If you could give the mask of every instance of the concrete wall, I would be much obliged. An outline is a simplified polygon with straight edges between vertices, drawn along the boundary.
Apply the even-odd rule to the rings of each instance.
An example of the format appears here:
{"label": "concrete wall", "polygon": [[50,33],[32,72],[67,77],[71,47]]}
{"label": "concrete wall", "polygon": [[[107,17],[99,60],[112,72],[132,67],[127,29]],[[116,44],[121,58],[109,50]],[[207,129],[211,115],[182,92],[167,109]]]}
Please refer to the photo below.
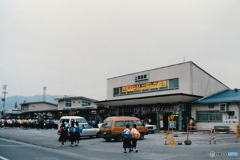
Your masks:
{"label": "concrete wall", "polygon": [[28,111],[35,111],[44,110],[57,109],[57,106],[56,105],[52,105],[47,103],[35,103],[37,104],[32,103],[30,105],[29,103]]}
{"label": "concrete wall", "polygon": [[[88,100],[77,99],[73,99],[71,100],[72,102],[72,106],[70,107],[65,107],[65,100],[59,100],[58,105],[58,110],[63,110],[65,108],[71,109],[72,108],[76,108],[85,109],[89,107],[89,108],[93,108],[96,109],[97,107],[97,106],[94,102],[86,101]],[[90,102],[90,106],[82,106],[82,102],[85,101]]]}
{"label": "concrete wall", "polygon": [[[228,118],[228,112],[222,112],[222,122],[196,122],[197,130],[201,130],[209,128],[214,128],[214,126],[229,126],[231,131],[236,131],[236,126],[237,124],[230,123],[230,124],[225,122],[228,121],[235,121],[235,119],[226,119],[227,116]],[[196,121],[196,111],[219,111],[219,107],[218,104],[214,104],[214,108],[209,108],[208,106],[210,105],[206,104],[195,104],[191,106],[193,107],[192,108],[191,115]],[[238,105],[235,103],[229,103],[228,106],[228,111],[235,111],[235,116],[237,116],[236,122],[237,120],[239,125],[239,113],[240,113]]]}
{"label": "concrete wall", "polygon": [[[117,77],[108,79],[107,86],[107,100],[114,99],[133,98],[133,97],[146,96],[158,95],[176,93],[189,93],[190,76],[189,71],[190,73],[190,67],[189,63],[185,63],[185,64],[176,65],[165,67],[135,73]],[[120,96],[113,96],[113,88],[131,85],[144,83],[158,81],[172,79],[174,78],[179,78],[179,89],[175,90],[167,90],[156,92],[151,92],[145,93]],[[143,81],[135,82],[135,76],[145,74],[147,73],[149,75],[149,79]]]}
{"label": "concrete wall", "polygon": [[[109,78],[107,82],[107,100],[119,99],[139,97],[147,96],[160,95],[168,94],[181,93],[196,95],[201,96],[206,96],[225,90],[229,88],[217,80],[200,68],[191,62],[185,62],[187,63],[182,63],[174,65],[144,71],[130,74],[112,78]],[[178,89],[144,93],[138,94],[125,95],[117,96],[113,96],[113,88],[121,87],[131,85],[150,82],[165,80],[173,79],[175,78],[179,78],[179,87]],[[144,74],[149,74],[149,79],[143,81],[135,82],[135,76]]]}
{"label": "concrete wall", "polygon": [[216,93],[221,92],[230,88],[228,87],[222,83],[206,72],[195,65],[192,64],[191,66],[192,70],[190,74],[192,74],[192,78],[190,86],[191,94],[204,96],[205,97],[209,96]]}

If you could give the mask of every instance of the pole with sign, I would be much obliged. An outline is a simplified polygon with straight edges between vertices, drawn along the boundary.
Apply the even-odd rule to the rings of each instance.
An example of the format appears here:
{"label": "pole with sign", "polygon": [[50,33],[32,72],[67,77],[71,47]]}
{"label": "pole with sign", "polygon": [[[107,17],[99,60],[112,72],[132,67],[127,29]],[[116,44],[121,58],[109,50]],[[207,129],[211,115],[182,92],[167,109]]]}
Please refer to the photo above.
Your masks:
{"label": "pole with sign", "polygon": [[167,144],[170,145],[177,145],[177,143],[178,142],[174,141],[174,137],[173,139],[174,135],[173,129],[176,129],[176,121],[174,121],[174,117],[175,117],[173,114],[168,117],[168,123],[169,121],[168,125],[169,123],[168,127],[168,131],[170,129],[172,129],[172,140]]}

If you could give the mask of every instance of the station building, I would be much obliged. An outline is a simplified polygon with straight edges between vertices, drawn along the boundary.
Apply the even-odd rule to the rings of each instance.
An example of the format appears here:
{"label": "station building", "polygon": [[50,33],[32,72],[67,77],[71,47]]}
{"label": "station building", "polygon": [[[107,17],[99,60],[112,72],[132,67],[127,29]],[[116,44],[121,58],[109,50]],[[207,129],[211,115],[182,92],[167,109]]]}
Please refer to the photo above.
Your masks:
{"label": "station building", "polygon": [[168,129],[168,117],[171,115],[175,115],[174,120],[176,123],[176,129],[179,130],[186,128],[186,117],[191,118],[191,106],[194,101],[229,89],[229,87],[224,84],[191,61],[172,65],[128,74],[110,78],[107,79],[107,99],[102,101],[98,101],[97,104],[102,105],[109,108],[110,116],[134,116],[147,121],[151,124],[157,125],[157,128],[165,130]]}

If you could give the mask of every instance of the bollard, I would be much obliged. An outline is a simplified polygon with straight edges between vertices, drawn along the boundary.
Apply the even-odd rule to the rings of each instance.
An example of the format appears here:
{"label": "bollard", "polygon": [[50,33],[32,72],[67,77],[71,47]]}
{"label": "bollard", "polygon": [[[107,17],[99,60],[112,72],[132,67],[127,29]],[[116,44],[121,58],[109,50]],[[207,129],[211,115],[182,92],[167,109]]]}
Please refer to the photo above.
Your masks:
{"label": "bollard", "polygon": [[215,129],[213,135],[214,135],[213,140],[214,138],[214,144],[216,144],[216,140],[215,131]]}
{"label": "bollard", "polygon": [[167,145],[167,141],[168,131],[165,135],[165,145]]}
{"label": "bollard", "polygon": [[215,145],[216,143],[216,141],[215,130],[211,130],[209,134],[209,144],[213,143],[212,142],[212,140]]}

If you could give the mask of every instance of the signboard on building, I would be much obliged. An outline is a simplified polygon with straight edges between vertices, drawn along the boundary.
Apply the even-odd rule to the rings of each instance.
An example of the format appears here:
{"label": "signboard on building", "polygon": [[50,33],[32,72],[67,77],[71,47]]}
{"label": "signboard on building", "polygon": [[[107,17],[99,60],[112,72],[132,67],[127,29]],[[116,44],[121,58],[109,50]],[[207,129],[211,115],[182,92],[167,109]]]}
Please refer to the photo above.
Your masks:
{"label": "signboard on building", "polygon": [[138,84],[127,86],[122,87],[122,93],[129,92],[138,91],[151,89],[162,88],[168,87],[168,80],[164,80],[162,81],[158,81],[146,83]]}
{"label": "signboard on building", "polygon": [[238,116],[233,116],[225,115],[227,116],[223,116],[223,123],[226,124],[238,124]]}

